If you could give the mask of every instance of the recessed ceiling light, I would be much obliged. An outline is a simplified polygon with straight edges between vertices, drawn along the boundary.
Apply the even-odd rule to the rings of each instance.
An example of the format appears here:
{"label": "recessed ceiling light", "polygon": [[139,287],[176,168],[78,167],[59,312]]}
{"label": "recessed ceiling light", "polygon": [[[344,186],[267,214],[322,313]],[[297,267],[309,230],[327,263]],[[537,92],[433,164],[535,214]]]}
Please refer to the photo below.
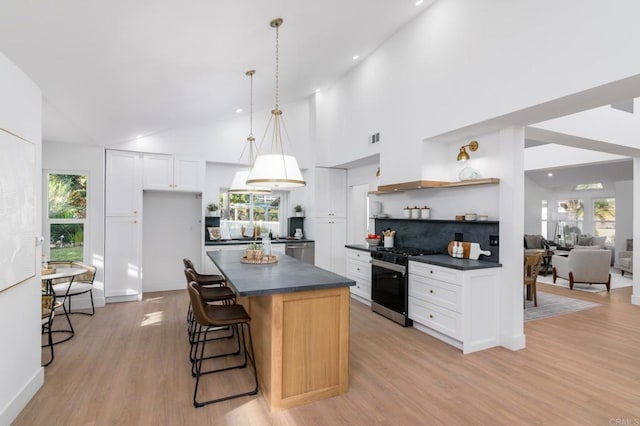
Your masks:
{"label": "recessed ceiling light", "polygon": [[353,60],[355,60],[359,59],[359,55],[354,55],[353,58]]}
{"label": "recessed ceiling light", "polygon": [[548,172],[550,173],[547,173],[548,178],[549,177],[553,177],[553,173],[552,172]]}
{"label": "recessed ceiling light", "polygon": [[417,0],[415,3],[416,6],[421,6],[419,5],[423,4],[423,0]]}
{"label": "recessed ceiling light", "polygon": [[315,89],[315,93],[319,93],[321,90],[322,89]]}
{"label": "recessed ceiling light", "polygon": [[241,108],[237,108],[235,112],[238,113],[240,113],[244,110]]}
{"label": "recessed ceiling light", "polygon": [[136,135],[135,138],[138,139],[142,138],[142,135]]}

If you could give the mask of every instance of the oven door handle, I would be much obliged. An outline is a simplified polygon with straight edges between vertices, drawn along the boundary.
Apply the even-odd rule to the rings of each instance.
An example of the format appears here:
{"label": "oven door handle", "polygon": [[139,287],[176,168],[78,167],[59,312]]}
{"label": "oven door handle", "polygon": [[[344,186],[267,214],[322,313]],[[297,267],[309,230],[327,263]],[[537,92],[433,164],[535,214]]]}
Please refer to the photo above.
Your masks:
{"label": "oven door handle", "polygon": [[402,273],[404,277],[406,271],[406,266],[396,264],[375,259],[371,259],[370,262],[372,266],[375,266],[391,270]]}

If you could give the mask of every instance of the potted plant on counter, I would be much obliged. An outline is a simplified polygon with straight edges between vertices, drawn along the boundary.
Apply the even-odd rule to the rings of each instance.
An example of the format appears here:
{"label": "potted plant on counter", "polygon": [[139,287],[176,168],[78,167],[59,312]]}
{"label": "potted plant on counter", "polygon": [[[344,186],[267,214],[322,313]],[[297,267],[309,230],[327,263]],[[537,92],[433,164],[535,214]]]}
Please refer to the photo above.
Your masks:
{"label": "potted plant on counter", "polygon": [[247,246],[246,253],[246,258],[249,260],[261,260],[263,257],[264,253],[262,244],[258,243],[251,243]]}
{"label": "potted plant on counter", "polygon": [[304,210],[302,205],[298,204],[294,206],[295,217],[303,217],[304,213]]}
{"label": "potted plant on counter", "polygon": [[218,207],[216,204],[212,203],[211,203],[206,206],[208,212],[208,216],[217,216],[218,212]]}

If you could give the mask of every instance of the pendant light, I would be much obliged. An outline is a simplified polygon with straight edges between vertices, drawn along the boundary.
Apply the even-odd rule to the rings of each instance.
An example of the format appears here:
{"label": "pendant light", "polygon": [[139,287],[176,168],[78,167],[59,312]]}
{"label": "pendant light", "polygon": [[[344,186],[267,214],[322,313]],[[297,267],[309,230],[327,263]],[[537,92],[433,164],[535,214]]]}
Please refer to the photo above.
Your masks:
{"label": "pendant light", "polygon": [[[285,155],[282,140],[282,128],[289,138],[282,116],[282,112],[279,108],[279,28],[283,22],[282,18],[277,18],[270,21],[270,26],[276,29],[276,47],[275,98],[275,108],[271,111],[271,115],[265,131],[265,137],[273,121],[272,140],[272,150],[270,154],[259,154],[246,181],[247,185],[274,188],[289,188],[302,186],[306,185],[295,157],[289,155]],[[264,141],[264,136],[260,146],[261,148]]]}
{"label": "pendant light", "polygon": [[249,175],[251,166],[253,168],[254,160],[254,145],[255,139],[252,132],[253,103],[253,75],[255,74],[255,70],[248,70],[245,74],[250,77],[250,132],[247,138],[247,142],[241,154],[241,159],[245,151],[248,147],[249,163],[249,169],[237,171],[234,175],[228,193],[254,194],[263,194],[273,192],[268,188],[251,186],[246,184],[247,179]]}

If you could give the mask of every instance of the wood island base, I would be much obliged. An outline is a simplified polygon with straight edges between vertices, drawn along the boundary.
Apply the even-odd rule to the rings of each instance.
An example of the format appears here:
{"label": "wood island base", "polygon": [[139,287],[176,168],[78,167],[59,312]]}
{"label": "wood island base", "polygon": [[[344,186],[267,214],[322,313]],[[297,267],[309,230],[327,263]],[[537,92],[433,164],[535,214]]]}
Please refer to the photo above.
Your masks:
{"label": "wood island base", "polygon": [[252,317],[251,325],[260,389],[273,410],[282,410],[332,397],[346,392],[348,388],[349,322],[349,309],[350,297],[348,287],[246,297],[243,302]]}

